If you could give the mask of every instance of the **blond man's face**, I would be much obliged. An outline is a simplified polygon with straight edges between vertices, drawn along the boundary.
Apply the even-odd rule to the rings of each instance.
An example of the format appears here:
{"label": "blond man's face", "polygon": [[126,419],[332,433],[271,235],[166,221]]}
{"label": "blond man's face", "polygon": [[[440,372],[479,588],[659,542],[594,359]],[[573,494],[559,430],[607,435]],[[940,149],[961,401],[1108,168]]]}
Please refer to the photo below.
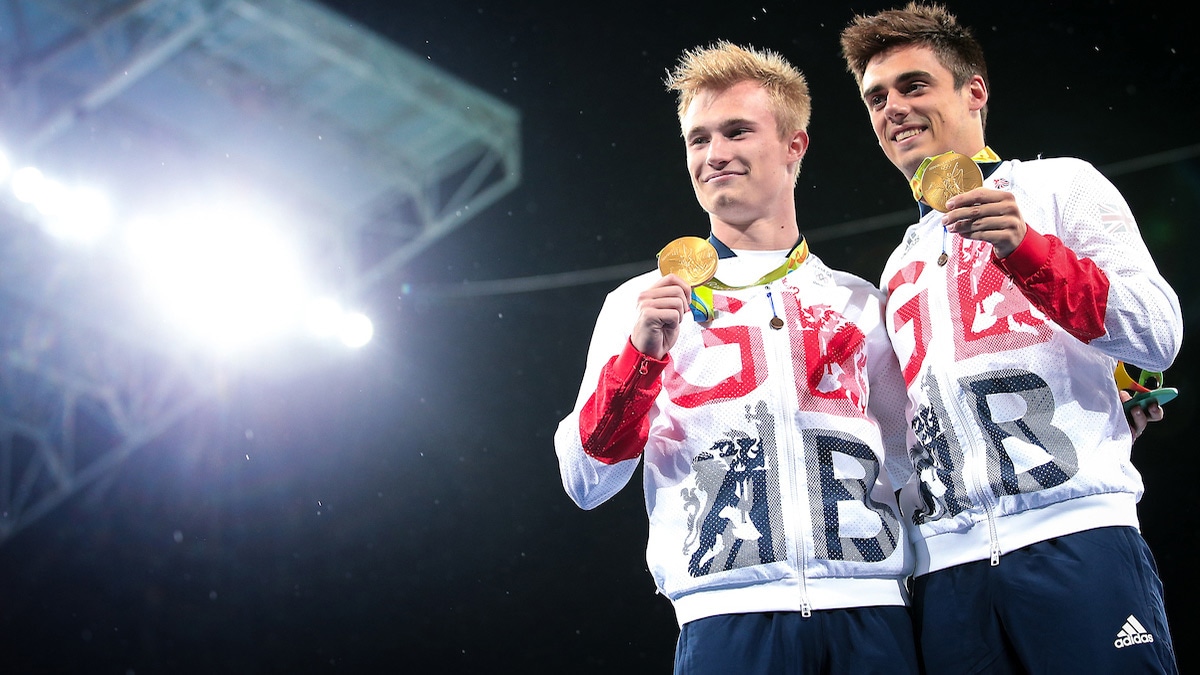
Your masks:
{"label": "blond man's face", "polygon": [[807,135],[799,130],[800,142],[780,136],[767,91],[754,81],[745,81],[720,91],[702,90],[690,103],[681,121],[685,141],[687,165],[697,199],[707,212],[731,225],[744,225],[768,216],[785,204],[793,204],[794,170],[807,148]]}

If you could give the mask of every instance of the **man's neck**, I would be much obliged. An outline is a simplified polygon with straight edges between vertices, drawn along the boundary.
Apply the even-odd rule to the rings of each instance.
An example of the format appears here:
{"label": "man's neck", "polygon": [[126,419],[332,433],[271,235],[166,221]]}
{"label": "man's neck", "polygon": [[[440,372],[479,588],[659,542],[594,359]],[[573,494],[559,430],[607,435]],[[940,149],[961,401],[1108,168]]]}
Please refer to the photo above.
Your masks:
{"label": "man's neck", "polygon": [[792,248],[799,238],[800,232],[795,218],[778,221],[760,220],[745,226],[732,225],[712,216],[710,220],[713,234],[723,243],[731,249],[748,250],[783,250]]}

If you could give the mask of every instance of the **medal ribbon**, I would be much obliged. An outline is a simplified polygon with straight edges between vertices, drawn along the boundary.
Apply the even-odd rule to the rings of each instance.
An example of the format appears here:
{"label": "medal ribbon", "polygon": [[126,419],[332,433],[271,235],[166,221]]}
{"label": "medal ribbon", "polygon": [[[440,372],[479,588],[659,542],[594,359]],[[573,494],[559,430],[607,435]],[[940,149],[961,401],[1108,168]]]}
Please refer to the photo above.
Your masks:
{"label": "medal ribbon", "polygon": [[806,240],[802,237],[800,241],[792,250],[785,261],[777,268],[769,272],[750,284],[735,286],[728,285],[715,278],[699,286],[692,289],[691,306],[693,316],[697,322],[708,321],[715,317],[712,307],[714,289],[723,291],[738,290],[760,285],[764,285],[779,279],[800,267],[807,259],[809,252]]}
{"label": "medal ribbon", "polygon": [[[914,200],[919,201],[924,197],[921,187],[921,183],[925,169],[937,158],[942,155],[937,156],[926,158],[918,168],[910,182],[911,187]],[[998,162],[1003,161],[990,147],[987,146],[970,158],[976,162]]]}

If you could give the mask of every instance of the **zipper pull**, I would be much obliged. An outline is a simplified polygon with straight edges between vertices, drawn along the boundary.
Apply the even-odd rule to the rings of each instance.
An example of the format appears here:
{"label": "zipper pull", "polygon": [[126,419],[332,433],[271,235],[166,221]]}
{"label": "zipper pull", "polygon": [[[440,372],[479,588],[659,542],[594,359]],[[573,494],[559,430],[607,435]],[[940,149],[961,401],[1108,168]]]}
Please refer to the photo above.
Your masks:
{"label": "zipper pull", "polygon": [[811,605],[806,601],[801,602],[801,614],[802,618],[807,618],[811,617]]}
{"label": "zipper pull", "polygon": [[992,549],[990,562],[991,566],[998,566],[1000,562],[1001,553],[998,546],[994,546]]}
{"label": "zipper pull", "polygon": [[777,314],[773,301],[772,293],[769,285],[766,286],[766,295],[771,307],[772,314],[772,318],[769,323],[769,324],[772,329],[778,330],[783,328],[785,324],[784,322]]}

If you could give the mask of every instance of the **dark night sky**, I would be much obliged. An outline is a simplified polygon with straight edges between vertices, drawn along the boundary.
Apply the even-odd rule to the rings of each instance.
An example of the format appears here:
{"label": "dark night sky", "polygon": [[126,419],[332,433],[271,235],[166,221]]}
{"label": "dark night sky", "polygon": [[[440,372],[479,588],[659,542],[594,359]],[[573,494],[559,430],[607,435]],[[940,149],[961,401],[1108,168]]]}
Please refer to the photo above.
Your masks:
{"label": "dark night sky", "polygon": [[[778,3],[651,6],[613,4],[434,2],[329,1],[325,4],[521,110],[524,172],[522,186],[428,250],[371,298],[378,329],[374,343],[334,367],[289,381],[234,377],[225,398],[133,456],[104,491],[74,499],[0,547],[0,671],[25,673],[179,673],[440,672],[663,673],[670,669],[677,629],[669,601],[656,595],[644,561],[646,522],[639,480],[594,512],[581,511],[562,493],[551,436],[574,400],[595,315],[616,280],[536,292],[445,298],[438,291],[462,283],[561,273],[646,261],[670,238],[708,232],[686,176],[672,97],[660,83],[681,50],[721,38],[778,50],[807,72],[814,98],[811,144],[797,189],[802,229],[825,262],[875,281],[904,224],[843,238],[818,235],[821,228],[911,208],[902,177],[880,153],[838,52],[837,34],[855,12],[883,8],[881,3]],[[1159,562],[1182,671],[1200,662],[1200,651],[1190,641],[1200,589],[1190,573],[1197,551],[1192,423],[1199,395],[1191,340],[1200,311],[1194,255],[1200,192],[1199,61],[1192,25],[1182,13],[1133,2],[1101,2],[1084,14],[1060,3],[1010,2],[953,6],[984,42],[993,84],[987,141],[1004,157],[1076,155],[1106,170],[1128,199],[1162,271],[1182,297],[1186,333],[1183,353],[1166,379],[1184,392],[1133,453],[1148,488],[1142,503],[1143,530]],[[1180,148],[1181,160],[1162,162],[1153,157]],[[1146,169],[1121,163],[1148,157]]]}

